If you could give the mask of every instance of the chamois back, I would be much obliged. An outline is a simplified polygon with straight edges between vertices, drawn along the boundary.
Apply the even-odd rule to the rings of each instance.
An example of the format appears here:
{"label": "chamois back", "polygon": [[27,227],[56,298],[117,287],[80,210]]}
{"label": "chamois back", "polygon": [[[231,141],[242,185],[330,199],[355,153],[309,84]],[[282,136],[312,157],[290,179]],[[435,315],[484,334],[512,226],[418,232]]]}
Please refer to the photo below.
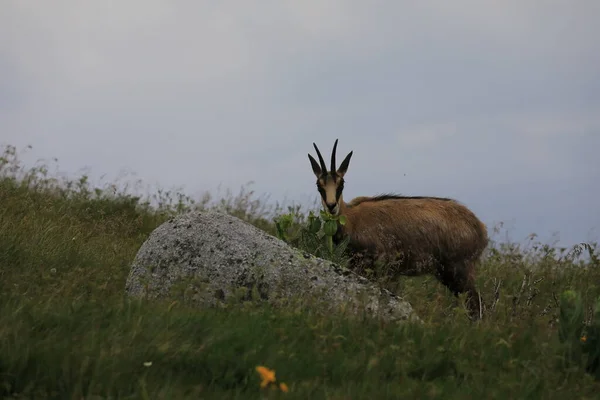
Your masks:
{"label": "chamois back", "polygon": [[467,208],[453,199],[432,197],[411,197],[386,194],[374,197],[363,197],[352,200],[344,211],[349,220],[343,229],[351,238],[350,245],[355,248],[371,250],[379,254],[403,253],[407,259],[416,261],[432,257],[442,263],[471,260],[480,256],[487,244],[488,239],[486,226]]}

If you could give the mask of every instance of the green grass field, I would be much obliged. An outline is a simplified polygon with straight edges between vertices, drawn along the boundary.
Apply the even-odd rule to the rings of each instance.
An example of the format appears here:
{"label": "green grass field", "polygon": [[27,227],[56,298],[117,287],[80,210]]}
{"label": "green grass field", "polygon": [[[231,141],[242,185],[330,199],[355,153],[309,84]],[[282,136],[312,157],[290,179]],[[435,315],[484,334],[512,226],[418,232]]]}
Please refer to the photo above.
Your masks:
{"label": "green grass field", "polygon": [[[526,243],[491,243],[478,275],[478,284],[489,310],[481,323],[470,323],[460,303],[432,277],[400,278],[393,285],[413,306],[425,323],[397,325],[370,320],[350,320],[305,309],[272,309],[265,305],[245,303],[212,310],[193,310],[177,302],[132,302],[124,296],[125,281],[135,253],[153,229],[169,216],[195,207],[223,209],[275,235],[274,215],[294,211],[292,229],[301,230],[307,214],[302,209],[269,208],[246,190],[212,202],[208,198],[196,203],[183,195],[161,192],[154,199],[154,204],[109,187],[95,189],[83,178],[73,181],[55,179],[43,167],[24,170],[13,147],[6,147],[0,162],[0,398],[115,399],[256,399],[260,398],[327,399],[443,398],[454,399],[558,399],[600,398],[600,381],[585,371],[585,358],[573,361],[565,356],[565,345],[559,341],[559,299],[564,290],[572,289],[581,295],[586,324],[592,322],[593,306],[600,295],[600,265],[595,244],[560,250],[531,240]],[[262,389],[258,365],[275,371],[276,382]],[[277,385],[284,382],[288,392]]]}

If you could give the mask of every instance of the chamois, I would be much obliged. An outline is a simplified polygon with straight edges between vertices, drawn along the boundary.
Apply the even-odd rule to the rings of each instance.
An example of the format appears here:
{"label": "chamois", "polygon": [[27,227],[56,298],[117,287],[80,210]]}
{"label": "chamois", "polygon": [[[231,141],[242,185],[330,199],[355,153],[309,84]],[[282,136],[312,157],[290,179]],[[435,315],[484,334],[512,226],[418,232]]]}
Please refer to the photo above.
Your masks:
{"label": "chamois", "polygon": [[338,140],[336,138],[331,157],[331,166],[329,172],[317,145],[313,143],[319,159],[319,163],[308,153],[324,209],[335,215],[345,215],[346,221],[345,225],[338,224],[338,230],[334,239],[337,242],[348,237],[348,248],[353,255],[350,266],[355,267],[360,263],[384,262],[392,273],[411,276],[432,274],[457,297],[461,293],[467,293],[466,305],[471,319],[480,319],[483,315],[483,303],[475,285],[475,268],[488,242],[487,228],[469,209],[453,199],[434,197],[405,196],[388,194],[371,197],[360,196],[347,203],[343,199],[344,179],[353,151],[348,154],[336,171],[336,152]]}

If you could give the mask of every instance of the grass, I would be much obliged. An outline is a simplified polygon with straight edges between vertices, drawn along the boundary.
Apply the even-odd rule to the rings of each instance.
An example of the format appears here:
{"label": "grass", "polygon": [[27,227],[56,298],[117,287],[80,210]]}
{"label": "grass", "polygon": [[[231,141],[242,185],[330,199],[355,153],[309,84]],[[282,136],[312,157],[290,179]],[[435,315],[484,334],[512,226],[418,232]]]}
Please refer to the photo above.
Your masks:
{"label": "grass", "polygon": [[[0,159],[0,398],[115,399],[243,398],[336,399],[389,398],[435,398],[454,399],[487,398],[530,398],[534,399],[597,398],[600,382],[585,371],[583,364],[566,360],[558,334],[560,294],[570,288],[581,294],[585,323],[591,323],[592,306],[600,295],[600,266],[595,244],[560,250],[536,242],[534,237],[525,243],[492,242],[479,272],[478,284],[489,307],[487,318],[479,324],[469,323],[460,304],[433,277],[401,278],[393,284],[412,304],[425,323],[398,326],[368,319],[350,320],[305,309],[276,309],[252,303],[230,304],[223,309],[197,310],[175,302],[131,301],[124,296],[125,281],[135,253],[153,229],[173,214],[193,208],[219,208],[250,222],[272,234],[278,234],[273,217],[288,218],[290,231],[301,232],[308,219],[308,212],[298,207],[269,206],[246,189],[213,202],[209,195],[196,202],[180,193],[161,192],[143,199],[109,185],[99,189],[90,187],[85,176],[73,181],[49,176],[47,166],[24,170],[13,147],[8,146]],[[286,394],[275,386],[260,389],[261,377],[255,367],[264,366],[275,371],[277,383],[284,382],[290,390]],[[291,240],[295,244],[327,256],[314,242]]]}

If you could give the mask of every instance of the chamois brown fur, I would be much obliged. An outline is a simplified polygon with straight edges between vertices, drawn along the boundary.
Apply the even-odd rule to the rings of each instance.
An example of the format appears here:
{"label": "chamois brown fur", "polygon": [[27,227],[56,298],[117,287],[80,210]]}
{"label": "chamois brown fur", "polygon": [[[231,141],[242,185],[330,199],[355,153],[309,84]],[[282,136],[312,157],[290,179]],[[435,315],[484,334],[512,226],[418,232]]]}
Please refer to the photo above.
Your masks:
{"label": "chamois brown fur", "polygon": [[331,169],[327,171],[320,152],[314,143],[320,165],[309,155],[324,207],[330,212],[347,217],[346,225],[338,225],[338,231],[334,239],[338,243],[345,238],[349,238],[348,247],[352,255],[350,267],[359,269],[372,267],[374,262],[384,262],[389,273],[407,275],[433,274],[456,296],[461,293],[467,293],[467,305],[471,318],[481,318],[483,305],[475,284],[475,267],[488,242],[487,227],[466,207],[453,199],[434,197],[404,196],[389,194],[372,197],[360,196],[345,204],[343,197],[344,176],[347,170],[352,152],[344,160],[339,169],[335,169],[336,140],[332,154]]}

